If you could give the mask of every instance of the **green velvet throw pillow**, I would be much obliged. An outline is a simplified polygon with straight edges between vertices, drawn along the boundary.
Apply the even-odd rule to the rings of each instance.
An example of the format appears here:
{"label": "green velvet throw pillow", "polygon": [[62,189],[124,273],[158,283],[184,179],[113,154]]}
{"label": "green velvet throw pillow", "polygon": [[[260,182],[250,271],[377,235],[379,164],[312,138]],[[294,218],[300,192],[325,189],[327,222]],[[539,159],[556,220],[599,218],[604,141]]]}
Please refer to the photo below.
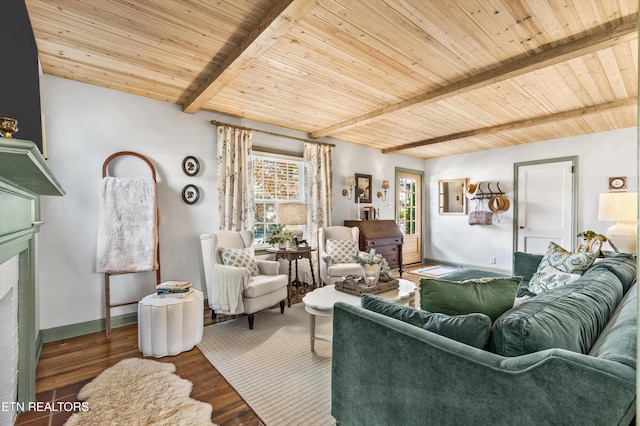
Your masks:
{"label": "green velvet throw pillow", "polygon": [[513,271],[515,276],[522,276],[523,281],[530,281],[533,276],[537,270],[539,265],[543,258],[543,255],[539,254],[534,254],[522,252],[514,252],[514,269]]}
{"label": "green velvet throw pillow", "polygon": [[535,296],[535,293],[530,292],[528,286],[531,279],[536,272],[539,265],[544,255],[526,253],[524,252],[514,252],[514,258],[513,275],[523,277],[517,292],[517,297]]}
{"label": "green velvet throw pillow", "polygon": [[457,316],[451,316],[444,314],[427,312],[412,307],[389,301],[381,297],[365,293],[361,298],[361,306],[365,309],[414,325],[465,344],[482,349],[487,345],[490,337],[491,319],[486,315],[477,313]]}
{"label": "green velvet throw pillow", "polygon": [[505,312],[513,307],[518,287],[522,277],[492,277],[473,279],[462,281],[452,281],[437,279],[424,278],[420,280],[420,303],[423,310],[451,315],[461,315],[473,313],[482,313],[490,317],[493,322]]}

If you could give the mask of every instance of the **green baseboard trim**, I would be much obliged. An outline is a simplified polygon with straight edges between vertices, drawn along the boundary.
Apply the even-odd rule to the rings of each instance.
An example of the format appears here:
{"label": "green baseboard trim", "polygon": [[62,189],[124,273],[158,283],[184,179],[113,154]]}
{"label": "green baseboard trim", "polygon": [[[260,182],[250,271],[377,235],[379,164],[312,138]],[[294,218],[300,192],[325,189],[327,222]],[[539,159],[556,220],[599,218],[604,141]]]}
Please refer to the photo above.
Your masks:
{"label": "green baseboard trim", "polygon": [[505,274],[509,275],[512,274],[512,270],[501,269],[468,264],[464,264],[456,263],[448,261],[444,261],[435,259],[425,258],[423,260],[423,264],[437,264],[447,266],[457,267],[465,269],[477,269],[481,270]]}
{"label": "green baseboard trim", "polygon": [[[106,320],[104,319],[90,321],[62,326],[44,330],[41,330],[42,338],[43,343],[47,343],[79,336],[106,330]],[[137,312],[111,317],[111,327],[116,328],[137,323]]]}
{"label": "green baseboard trim", "polygon": [[[105,319],[99,319],[90,321],[57,327],[40,331],[37,338],[37,355],[36,360],[39,359],[40,354],[43,344],[97,332],[106,330],[106,323]],[[112,328],[116,328],[137,323],[137,312],[116,316],[111,318],[111,324]],[[204,299],[204,309],[208,308],[208,300]]]}

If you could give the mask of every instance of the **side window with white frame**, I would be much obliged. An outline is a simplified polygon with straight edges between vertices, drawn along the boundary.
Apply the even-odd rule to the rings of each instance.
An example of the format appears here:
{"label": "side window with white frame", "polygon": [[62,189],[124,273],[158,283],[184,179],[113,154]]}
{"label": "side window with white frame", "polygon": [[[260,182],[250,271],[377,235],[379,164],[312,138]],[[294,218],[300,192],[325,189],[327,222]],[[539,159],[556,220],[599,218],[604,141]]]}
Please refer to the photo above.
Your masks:
{"label": "side window with white frame", "polygon": [[281,203],[287,203],[304,202],[304,166],[302,158],[298,157],[263,152],[253,154],[254,180],[254,198],[255,208],[254,231],[254,246],[266,246],[265,239],[275,230],[277,223],[277,206]]}

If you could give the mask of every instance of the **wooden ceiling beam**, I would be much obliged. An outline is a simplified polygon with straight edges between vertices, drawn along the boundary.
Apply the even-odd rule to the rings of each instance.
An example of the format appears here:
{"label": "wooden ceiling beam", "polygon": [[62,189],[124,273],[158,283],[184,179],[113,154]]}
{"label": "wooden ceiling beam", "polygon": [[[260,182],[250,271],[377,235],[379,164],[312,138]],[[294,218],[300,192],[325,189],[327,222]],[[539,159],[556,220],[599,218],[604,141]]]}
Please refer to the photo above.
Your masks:
{"label": "wooden ceiling beam", "polygon": [[389,148],[382,149],[382,153],[391,153],[414,148],[455,140],[471,137],[475,137],[514,130],[520,130],[531,127],[557,122],[557,121],[577,118],[593,114],[605,112],[636,105],[638,101],[636,97],[616,101],[604,103],[592,106],[548,115],[520,121],[511,122],[493,126],[470,130],[405,144]]}
{"label": "wooden ceiling beam", "polygon": [[283,36],[301,19],[315,8],[322,0],[280,0],[273,6],[269,12],[241,43],[236,50],[224,60],[222,64],[209,75],[206,80],[194,93],[189,96],[183,105],[183,112],[194,113],[199,110],[238,75],[248,64],[252,60],[258,57]]}
{"label": "wooden ceiling beam", "polygon": [[624,19],[622,24],[610,24],[604,31],[574,41],[568,42],[535,55],[529,56],[492,70],[487,71],[429,92],[424,93],[405,100],[361,115],[309,133],[309,137],[314,139],[337,134],[355,127],[362,126],[408,108],[430,104],[513,78],[611,47],[638,37],[637,19],[635,15]]}

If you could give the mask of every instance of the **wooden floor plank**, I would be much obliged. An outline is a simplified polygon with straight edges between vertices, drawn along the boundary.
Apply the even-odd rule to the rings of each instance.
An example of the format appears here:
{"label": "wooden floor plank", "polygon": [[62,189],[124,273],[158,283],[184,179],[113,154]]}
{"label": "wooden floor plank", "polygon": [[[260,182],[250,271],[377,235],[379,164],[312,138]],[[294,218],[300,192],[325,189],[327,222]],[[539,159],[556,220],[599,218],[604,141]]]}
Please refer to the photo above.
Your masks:
{"label": "wooden floor plank", "polygon": [[[127,358],[146,358],[138,351],[137,338],[137,325],[130,325],[112,330],[112,339],[107,339],[104,332],[100,332],[44,344],[36,370],[36,393],[41,394],[92,379],[106,369]],[[213,408],[212,415],[212,422],[227,426],[260,426],[262,422],[240,396],[208,361],[198,348],[177,355],[160,358],[146,357],[157,361],[173,363],[176,367],[176,375],[193,382],[192,398],[211,404]],[[211,320],[210,310],[206,309],[204,315],[206,325],[231,319],[227,316],[219,316],[215,321]],[[18,425],[22,417],[26,418],[26,414],[18,417]]]}
{"label": "wooden floor plank", "polygon": [[[44,344],[41,353],[36,372],[36,393],[41,396],[71,386],[76,386],[92,379],[106,369],[127,358],[145,358],[138,349],[137,338],[137,325],[131,325],[113,329],[111,339],[107,339],[104,331]],[[212,421],[221,426],[261,426],[262,422],[241,397],[209,362],[197,347],[178,355],[159,358],[146,357],[176,365],[176,375],[193,382],[192,398],[212,404]],[[205,308],[204,317],[204,325],[226,321],[234,317],[219,315],[215,320],[211,320],[211,311]],[[37,424],[20,422],[27,419],[29,412],[19,416],[16,424],[27,424],[35,426]],[[420,277],[406,273],[403,278],[416,282]],[[292,297],[292,303],[300,303],[301,296]]]}

